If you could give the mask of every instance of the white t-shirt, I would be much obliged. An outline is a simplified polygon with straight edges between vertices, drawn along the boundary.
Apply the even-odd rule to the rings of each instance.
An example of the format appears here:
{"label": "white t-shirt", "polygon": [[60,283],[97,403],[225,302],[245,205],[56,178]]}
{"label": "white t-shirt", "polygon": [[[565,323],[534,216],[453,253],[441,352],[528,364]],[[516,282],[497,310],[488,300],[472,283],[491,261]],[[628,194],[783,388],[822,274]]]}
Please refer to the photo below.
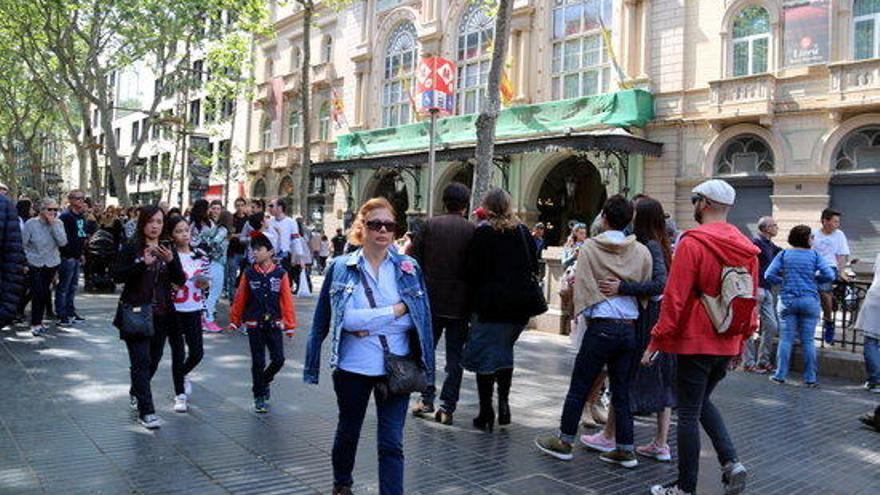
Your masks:
{"label": "white t-shirt", "polygon": [[203,290],[195,287],[195,279],[197,275],[208,275],[208,258],[204,257],[196,258],[192,252],[188,253],[179,253],[179,257],[186,277],[186,283],[174,294],[174,305],[177,312],[194,312],[203,310],[205,297]]}
{"label": "white t-shirt", "polygon": [[286,217],[280,220],[273,218],[270,221],[270,225],[276,228],[279,236],[278,243],[274,245],[276,254],[283,253],[290,253],[298,251],[298,246],[299,242],[291,242],[300,238],[300,234],[297,223],[291,217]]}
{"label": "white t-shirt", "polygon": [[813,249],[829,263],[832,267],[837,268],[837,256],[846,256],[850,255],[850,251],[847,239],[844,233],[839,228],[829,235],[827,235],[820,229],[813,230]]}

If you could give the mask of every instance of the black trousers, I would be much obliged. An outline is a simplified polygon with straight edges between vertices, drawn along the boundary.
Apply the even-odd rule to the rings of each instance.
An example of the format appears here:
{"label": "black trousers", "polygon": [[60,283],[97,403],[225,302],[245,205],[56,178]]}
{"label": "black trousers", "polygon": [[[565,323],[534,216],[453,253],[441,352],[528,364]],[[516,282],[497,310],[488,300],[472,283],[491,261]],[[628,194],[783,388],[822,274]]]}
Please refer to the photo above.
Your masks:
{"label": "black trousers", "polygon": [[175,324],[168,335],[168,341],[171,349],[172,365],[172,375],[175,395],[184,394],[184,378],[189,373],[199,364],[203,357],[203,343],[201,323],[201,310],[191,312],[175,312]]}
{"label": "black trousers", "polygon": [[[253,385],[252,389],[254,398],[264,397],[269,391],[269,386],[282,367],[285,361],[283,349],[283,335],[280,329],[271,324],[267,323],[254,328],[249,328],[248,333],[252,362],[251,368]],[[271,362],[266,367],[266,352],[267,348]]]}
{"label": "black trousers", "polygon": [[[446,337],[445,341],[446,359],[445,369],[446,375],[442,387],[440,397],[443,409],[447,412],[451,413],[455,412],[463,376],[463,369],[461,363],[464,347],[467,340],[469,323],[465,318],[457,319],[441,317],[433,317],[432,322],[435,349],[445,329]],[[422,402],[433,404],[436,396],[436,386],[432,382],[422,395]]]}
{"label": "black trousers", "polygon": [[138,406],[139,417],[155,413],[154,405],[151,390],[151,380],[155,373],[161,360],[167,335],[174,322],[173,315],[154,315],[154,335],[147,339],[125,339],[129,355],[131,387],[129,393],[137,398]]}
{"label": "black trousers", "polygon": [[28,270],[29,286],[32,297],[31,326],[41,325],[47,308],[51,306],[51,283],[56,273],[57,267],[44,267],[28,266]]}

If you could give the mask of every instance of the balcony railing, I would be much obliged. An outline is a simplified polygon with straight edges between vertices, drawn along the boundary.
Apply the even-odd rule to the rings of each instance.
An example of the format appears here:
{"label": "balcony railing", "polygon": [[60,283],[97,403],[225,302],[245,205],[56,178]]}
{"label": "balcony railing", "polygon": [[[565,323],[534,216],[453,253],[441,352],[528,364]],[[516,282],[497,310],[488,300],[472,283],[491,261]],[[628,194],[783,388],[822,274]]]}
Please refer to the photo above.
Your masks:
{"label": "balcony railing", "polygon": [[759,74],[755,75],[724,79],[710,82],[711,103],[718,117],[723,118],[772,114],[773,104],[776,94],[776,78],[771,74]]}
{"label": "balcony railing", "polygon": [[867,99],[880,99],[880,58],[856,61],[833,63],[828,66],[830,73],[829,90],[832,95],[836,95],[841,102],[850,102],[854,104],[862,104]]}

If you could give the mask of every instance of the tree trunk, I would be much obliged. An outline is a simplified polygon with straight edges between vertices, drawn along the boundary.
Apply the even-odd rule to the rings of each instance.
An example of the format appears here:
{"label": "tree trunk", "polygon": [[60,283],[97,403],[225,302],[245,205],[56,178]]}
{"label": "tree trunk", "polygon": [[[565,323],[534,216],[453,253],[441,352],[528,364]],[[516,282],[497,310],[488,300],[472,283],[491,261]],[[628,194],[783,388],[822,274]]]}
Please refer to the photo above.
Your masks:
{"label": "tree trunk", "polygon": [[232,162],[232,149],[233,139],[235,135],[236,119],[237,111],[233,111],[231,116],[229,138],[227,149],[225,153],[226,166],[225,175],[225,181],[223,201],[224,205],[228,205],[228,202],[230,189]]}
{"label": "tree trunk", "polygon": [[308,193],[310,185],[311,129],[310,67],[311,53],[311,46],[310,39],[313,15],[315,6],[313,0],[300,0],[303,7],[303,50],[301,82],[300,91],[303,123],[302,128],[302,152],[300,172],[300,198],[299,205],[300,213],[307,221],[308,209]]}
{"label": "tree trunk", "polygon": [[512,14],[513,0],[498,0],[498,8],[496,13],[494,44],[487,87],[487,91],[482,110],[475,124],[477,141],[475,149],[476,166],[474,171],[472,201],[474,206],[481,203],[492,182],[493,170],[493,161],[496,122],[500,108],[500,82],[503,65],[505,60],[510,30],[510,18]]}

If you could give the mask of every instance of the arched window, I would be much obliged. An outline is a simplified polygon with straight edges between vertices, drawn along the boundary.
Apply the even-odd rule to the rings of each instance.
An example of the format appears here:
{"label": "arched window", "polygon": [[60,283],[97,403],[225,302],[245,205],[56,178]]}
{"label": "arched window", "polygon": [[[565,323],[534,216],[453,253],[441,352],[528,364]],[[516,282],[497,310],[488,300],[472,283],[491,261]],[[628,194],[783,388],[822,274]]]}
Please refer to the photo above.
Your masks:
{"label": "arched window", "polygon": [[330,105],[330,101],[324,101],[320,108],[319,115],[319,141],[329,141],[330,131],[330,122],[331,118]]}
{"label": "arched window", "polygon": [[472,0],[461,20],[459,27],[457,59],[458,71],[458,90],[456,96],[457,113],[463,115],[479,112],[485,93],[491,61],[491,53],[494,36],[494,17],[487,16],[485,3],[479,0]]}
{"label": "arched window", "polygon": [[384,65],[382,103],[382,125],[386,127],[408,124],[411,120],[411,113],[410,102],[414,76],[418,53],[415,28],[412,23],[407,22],[399,25],[390,36],[385,52]]}
{"label": "arched window", "polygon": [[331,36],[328,35],[323,38],[322,44],[322,57],[321,61],[324,63],[328,63],[332,61],[333,45],[333,40]]}
{"label": "arched window", "polygon": [[770,18],[768,12],[762,7],[754,5],[742,9],[734,18],[732,29],[732,76],[741,76],[764,73],[768,71],[768,58],[770,38]]}
{"label": "arched window", "polygon": [[853,29],[853,57],[858,60],[878,57],[880,54],[880,1],[874,0],[854,0],[853,5]]}
{"label": "arched window", "polygon": [[291,108],[288,115],[288,145],[296,145],[301,144],[302,138],[302,114],[298,108]]}
{"label": "arched window", "polygon": [[833,165],[834,171],[848,171],[870,169],[880,169],[880,124],[861,128],[850,133],[839,143],[833,156],[834,161]]}
{"label": "arched window", "polygon": [[[554,0],[553,17],[552,92],[553,100],[572,98],[603,93],[609,91],[611,76],[611,68],[605,40],[610,39],[612,22],[612,0]],[[607,39],[603,34],[603,29],[607,31]]]}
{"label": "arched window", "polygon": [[262,122],[261,129],[261,142],[263,150],[268,150],[272,148],[272,123],[269,118],[265,118]]}
{"label": "arched window", "polygon": [[266,185],[264,179],[261,178],[256,181],[253,186],[252,191],[252,198],[266,198]]}
{"label": "arched window", "polygon": [[723,148],[716,161],[715,174],[720,175],[747,173],[771,173],[775,171],[774,157],[771,149],[763,139],[754,134],[744,134],[731,139]]}

